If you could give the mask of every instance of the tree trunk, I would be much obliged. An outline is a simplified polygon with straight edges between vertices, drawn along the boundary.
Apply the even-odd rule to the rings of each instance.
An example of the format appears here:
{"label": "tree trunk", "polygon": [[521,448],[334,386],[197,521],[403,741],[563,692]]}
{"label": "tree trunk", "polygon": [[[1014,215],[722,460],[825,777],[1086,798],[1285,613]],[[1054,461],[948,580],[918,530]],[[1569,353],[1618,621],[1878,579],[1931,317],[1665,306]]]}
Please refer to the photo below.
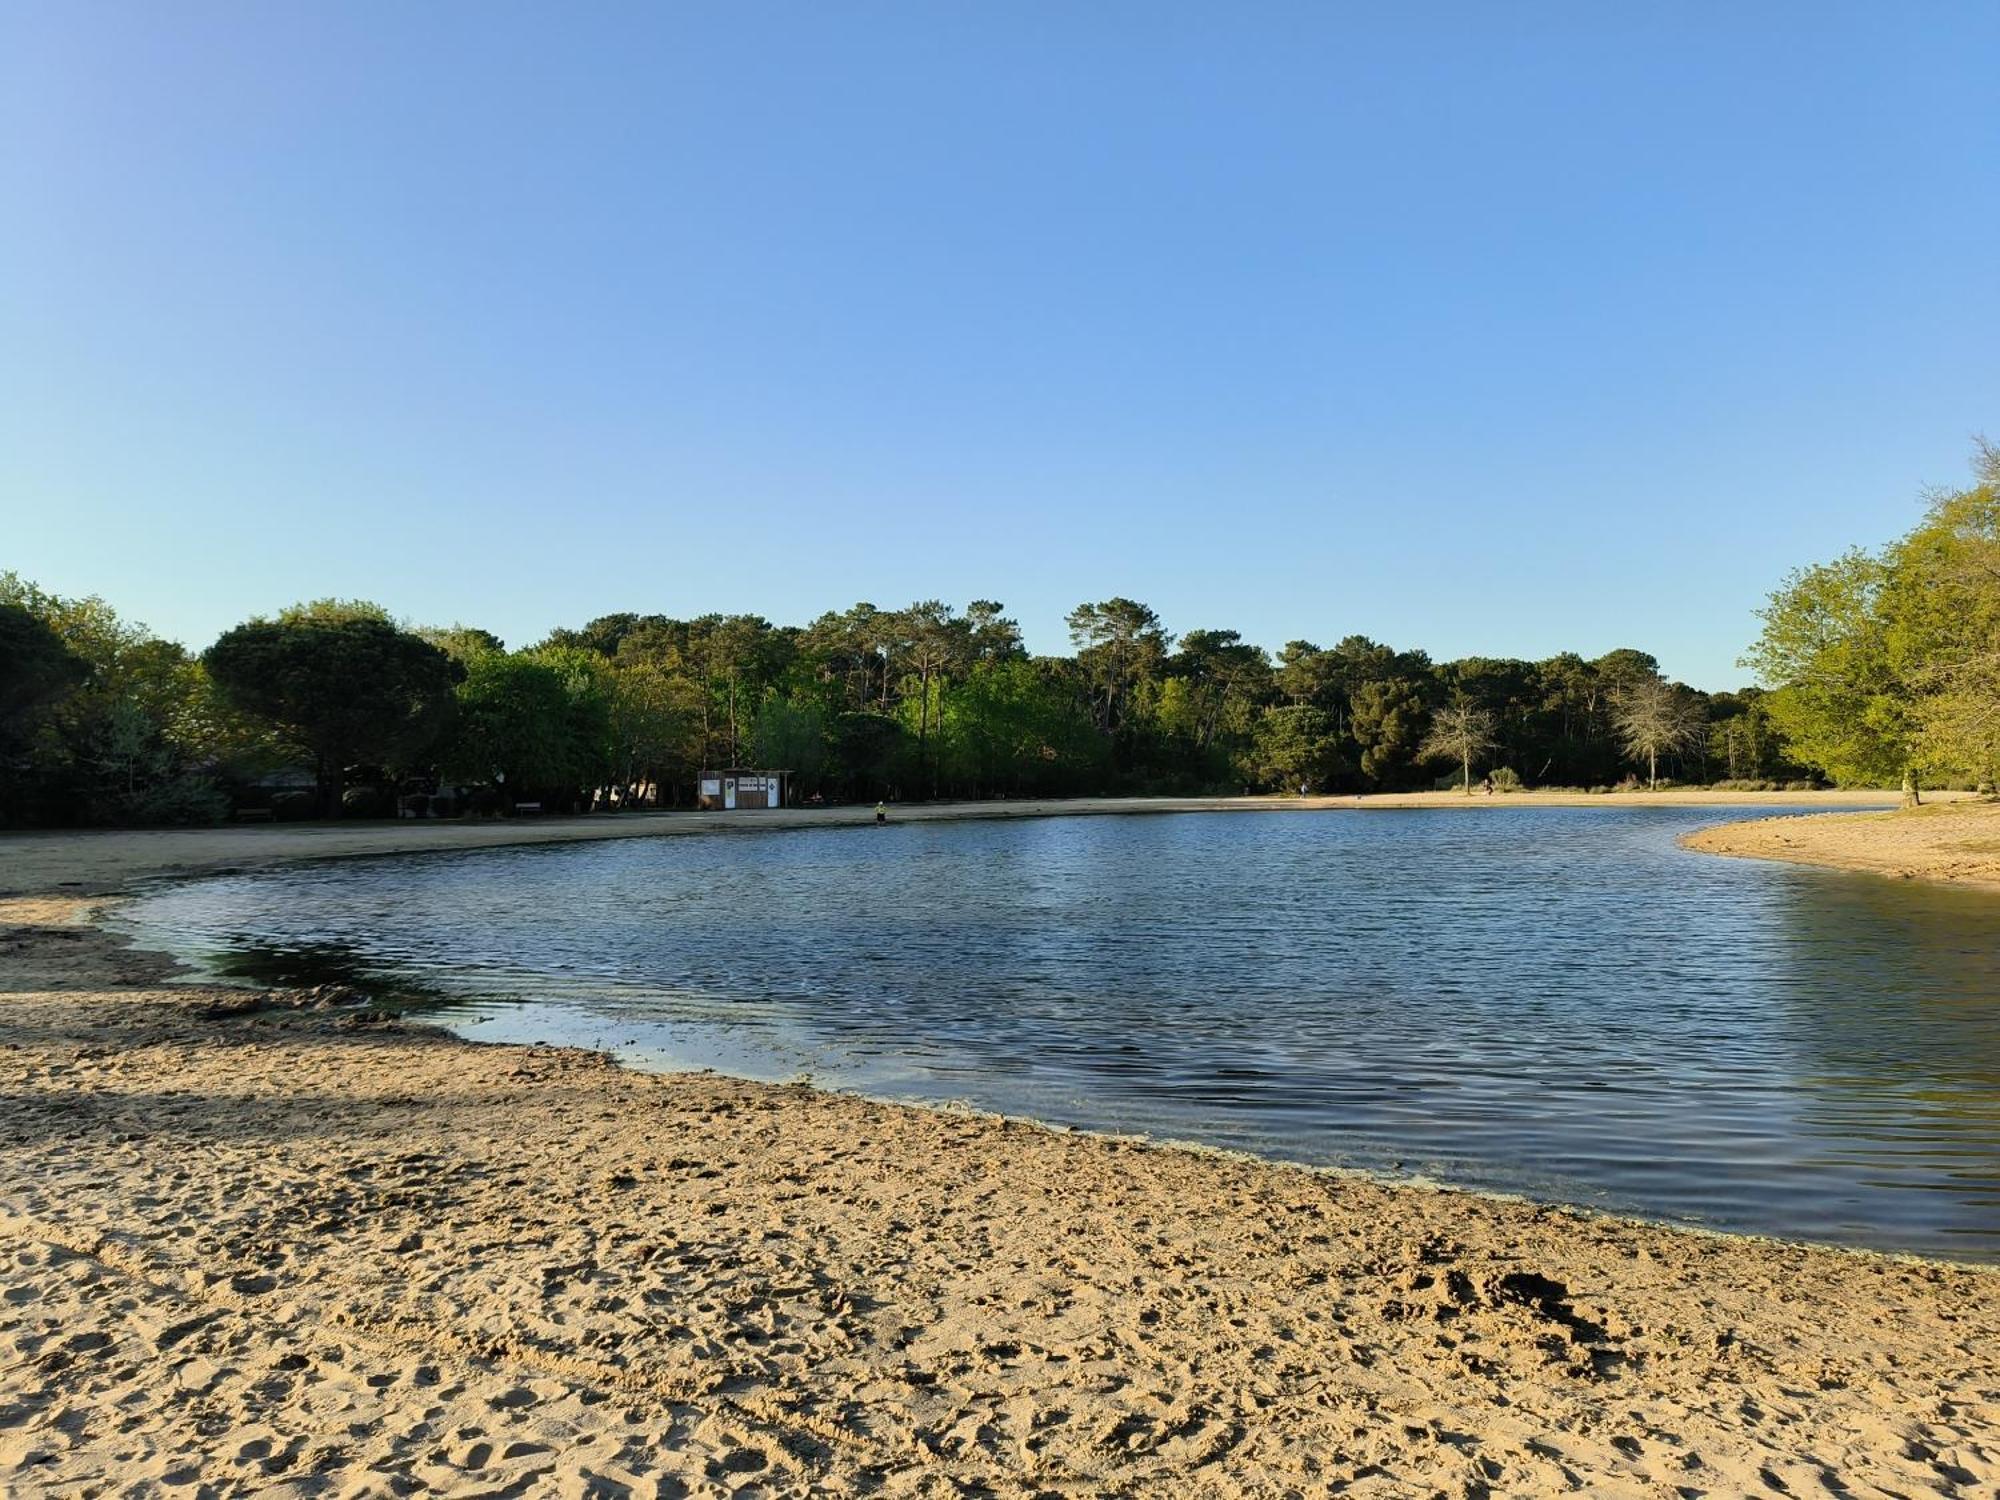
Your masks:
{"label": "tree trunk", "polygon": [[1906,810],[1921,806],[1921,798],[1916,775],[1912,769],[1906,768],[1903,774],[1901,788],[1901,807]]}
{"label": "tree trunk", "polygon": [[1657,790],[1657,751],[1649,751],[1649,790]]}
{"label": "tree trunk", "polygon": [[931,796],[935,798],[935,774],[928,768],[928,734],[930,703],[930,685],[931,669],[927,662],[920,668],[919,756],[919,778],[928,780],[931,785]]}
{"label": "tree trunk", "polygon": [[1462,754],[1462,792],[1469,798],[1472,794],[1470,784],[1470,754],[1469,749]]}

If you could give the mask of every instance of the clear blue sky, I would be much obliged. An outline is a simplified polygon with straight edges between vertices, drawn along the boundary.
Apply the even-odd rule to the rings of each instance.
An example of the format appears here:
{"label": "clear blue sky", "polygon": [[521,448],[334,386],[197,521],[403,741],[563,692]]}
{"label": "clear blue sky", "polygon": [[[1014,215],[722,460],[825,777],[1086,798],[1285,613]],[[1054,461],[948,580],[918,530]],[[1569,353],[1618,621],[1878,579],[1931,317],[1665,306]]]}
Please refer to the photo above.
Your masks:
{"label": "clear blue sky", "polygon": [[1360,632],[1443,656],[1643,647],[1699,686],[1733,685],[1754,607],[1788,566],[1904,530],[1924,485],[1964,480],[1970,433],[2000,430],[2000,5],[708,4],[116,4],[28,0],[0,11],[0,561],[60,593],[93,593],[197,648],[235,620],[309,596],[369,596],[422,623],[480,623],[516,645],[602,612],[748,610],[795,623],[856,600],[1002,598],[1040,650],[1064,649],[1068,607],[1119,592],[1153,603],[1172,628],[1233,627],[1267,645]]}

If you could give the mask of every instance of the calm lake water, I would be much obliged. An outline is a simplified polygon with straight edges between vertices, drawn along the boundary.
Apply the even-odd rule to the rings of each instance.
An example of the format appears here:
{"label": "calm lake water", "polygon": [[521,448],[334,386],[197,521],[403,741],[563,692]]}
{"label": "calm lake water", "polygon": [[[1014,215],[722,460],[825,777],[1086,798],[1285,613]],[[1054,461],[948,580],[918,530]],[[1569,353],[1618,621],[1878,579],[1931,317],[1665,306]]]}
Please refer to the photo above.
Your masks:
{"label": "calm lake water", "polygon": [[1063,1123],[1206,1142],[1304,1162],[1367,1168],[1721,1227],[1989,1260],[2000,1259],[2000,900],[1968,892],[1691,854],[1675,847],[1680,832],[1759,809],[1485,809],[1205,814],[914,824],[761,836],[706,835],[318,864],[163,887],[124,909],[139,939],[218,968],[284,980],[347,972],[430,992],[433,1013],[473,1037],[602,1045],[641,1067],[698,1066],[920,1099],[952,1099]]}

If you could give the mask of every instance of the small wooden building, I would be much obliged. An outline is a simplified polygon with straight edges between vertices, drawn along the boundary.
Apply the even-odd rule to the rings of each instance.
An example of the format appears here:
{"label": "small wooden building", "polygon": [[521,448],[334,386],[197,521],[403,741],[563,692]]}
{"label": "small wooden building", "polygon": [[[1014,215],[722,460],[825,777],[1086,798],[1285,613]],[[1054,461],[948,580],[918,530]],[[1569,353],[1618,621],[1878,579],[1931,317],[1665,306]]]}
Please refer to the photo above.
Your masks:
{"label": "small wooden building", "polygon": [[724,768],[703,774],[699,781],[697,805],[704,810],[770,809],[783,807],[790,771],[754,768]]}

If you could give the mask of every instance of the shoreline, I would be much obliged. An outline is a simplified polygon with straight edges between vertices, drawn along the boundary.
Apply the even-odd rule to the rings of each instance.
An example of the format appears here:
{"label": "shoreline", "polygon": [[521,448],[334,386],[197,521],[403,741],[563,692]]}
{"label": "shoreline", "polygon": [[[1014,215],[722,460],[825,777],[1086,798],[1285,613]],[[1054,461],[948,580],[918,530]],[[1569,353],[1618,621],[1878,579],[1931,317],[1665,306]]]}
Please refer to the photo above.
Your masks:
{"label": "shoreline", "polygon": [[222,1493],[387,1494],[396,1475],[445,1491],[952,1496],[969,1492],[1247,1497],[1307,1490],[1379,1495],[1748,1493],[1773,1487],[1971,1495],[2000,1482],[2000,1406],[1989,1351],[2000,1342],[2000,1276],[1983,1267],[1694,1229],[1165,1142],[704,1074],[645,1074],[584,1050],[495,1044],[335,1009],[213,1015],[243,992],[184,982],[90,922],[97,899],[45,892],[0,906],[0,1247],[0,1485],[167,1495],[198,1477]]}
{"label": "shoreline", "polygon": [[[0,833],[0,898],[65,891],[106,895],[125,891],[138,882],[254,869],[298,861],[619,839],[873,826],[871,807],[843,807],[714,813],[667,811],[483,822],[423,820],[242,825],[175,829],[52,830]],[[1801,811],[1894,807],[1898,794],[1890,791],[1724,792],[1692,789],[1604,794],[1529,792],[1486,797],[1443,792],[1314,797],[1094,798],[900,804],[891,809],[891,823],[1214,812],[1292,812],[1559,807],[1797,806]]]}
{"label": "shoreline", "polygon": [[[755,1076],[710,1066],[643,1066],[624,1060],[612,1048],[573,1043],[486,1039],[443,1022],[393,1009],[393,999],[382,1017],[401,1029],[427,1032],[465,1046],[579,1054],[626,1073],[667,1081],[709,1077],[755,1089],[803,1090],[824,1097],[854,1100],[892,1111],[905,1109],[1106,1143],[1116,1148],[1178,1152],[1274,1171],[1357,1181],[1394,1193],[1409,1192],[1453,1195],[1609,1223],[1640,1231],[1660,1231],[1822,1253],[1830,1253],[2000,1277],[2000,1249],[1992,1260],[1977,1260],[1709,1225],[1539,1197],[1529,1192],[1477,1186],[1368,1168],[1299,1161],[1201,1140],[1079,1125],[986,1107],[964,1098],[901,1096],[821,1084],[806,1077]],[[125,892],[83,896],[0,897],[0,935],[11,925],[78,926],[159,978],[161,985],[191,994],[298,996],[307,991],[201,971],[171,951],[139,948],[132,935],[107,919],[126,898]],[[320,988],[350,989],[338,981]]]}
{"label": "shoreline", "polygon": [[[1508,1493],[1648,1494],[1670,1474],[1736,1493],[1775,1477],[1937,1487],[1937,1464],[1910,1451],[1960,1455],[1990,1435],[1983,1351],[2000,1332],[2000,1280],[1989,1272],[1897,1256],[1677,1229],[1508,1198],[1275,1164],[1240,1155],[704,1075],[643,1075],[577,1049],[478,1044],[426,1027],[286,1010],[222,1021],[204,1016],[217,990],[166,984],[154,961],[87,929],[68,937],[10,931],[4,1067],[28,1037],[57,1086],[26,1093],[28,1117],[3,1128],[7,1156],[40,1159],[0,1201],[9,1286],[33,1296],[0,1309],[0,1414],[0,1479],[116,1478],[122,1491],[163,1492],[190,1469],[260,1485],[307,1464],[338,1493],[381,1493],[393,1471],[442,1487],[607,1479],[635,1484],[766,1479],[774,1492],[875,1493],[885,1471],[906,1481],[888,1493],[1009,1492],[1256,1495],[1344,1476],[1356,1493],[1398,1494],[1482,1475]],[[51,1419],[88,1399],[119,1404],[115,1443],[73,1441]],[[57,1364],[50,1395],[15,1387],[10,1353],[86,1353]],[[85,901],[41,900],[42,922],[75,921]],[[1951,1393],[1952,1419],[1933,1426],[1921,1401]],[[367,1428],[361,1453],[326,1441],[334,1437]],[[180,1086],[156,1095],[162,1062]]]}
{"label": "shoreline", "polygon": [[1684,848],[1716,856],[1757,859],[1980,890],[2000,891],[2000,804],[1959,798],[1904,811],[1854,812],[1804,818],[1768,818],[1730,822],[1689,833],[1679,840]]}

